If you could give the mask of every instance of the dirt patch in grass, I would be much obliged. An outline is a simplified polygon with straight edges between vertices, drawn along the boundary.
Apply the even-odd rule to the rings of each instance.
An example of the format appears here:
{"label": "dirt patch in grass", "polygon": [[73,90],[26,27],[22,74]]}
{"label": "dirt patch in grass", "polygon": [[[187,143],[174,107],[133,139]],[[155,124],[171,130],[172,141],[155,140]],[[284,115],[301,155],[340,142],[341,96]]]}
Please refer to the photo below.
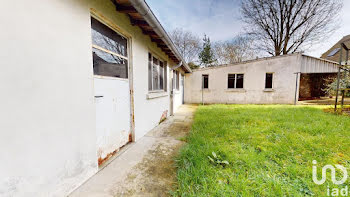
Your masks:
{"label": "dirt patch in grass", "polygon": [[336,113],[334,110],[334,108],[324,108],[323,110],[324,112],[338,115],[345,115],[350,116],[350,107],[344,107],[343,109],[339,108],[338,108]]}

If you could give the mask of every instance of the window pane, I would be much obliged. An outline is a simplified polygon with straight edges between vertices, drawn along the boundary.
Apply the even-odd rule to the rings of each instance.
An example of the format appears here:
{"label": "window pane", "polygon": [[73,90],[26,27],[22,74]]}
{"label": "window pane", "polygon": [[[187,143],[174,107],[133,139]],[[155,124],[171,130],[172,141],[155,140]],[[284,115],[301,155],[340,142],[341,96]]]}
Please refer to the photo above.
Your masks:
{"label": "window pane", "polygon": [[329,53],[327,57],[331,57],[338,53],[339,52],[341,48],[337,48],[335,49]]}
{"label": "window pane", "polygon": [[153,90],[159,90],[159,74],[158,67],[159,67],[158,63],[158,59],[154,58],[153,59],[153,67],[152,69],[153,73],[152,71],[153,77]]}
{"label": "window pane", "polygon": [[266,73],[266,75],[265,88],[270,89],[272,88],[273,74],[271,73]]}
{"label": "window pane", "polygon": [[179,81],[180,83],[179,76],[179,71],[176,71],[176,89],[179,90]]}
{"label": "window pane", "polygon": [[152,56],[149,52],[148,65],[148,88],[149,86],[148,90],[152,90]]}
{"label": "window pane", "polygon": [[237,79],[236,88],[243,88],[244,79],[244,75],[242,74],[237,74],[237,78],[236,81]]}
{"label": "window pane", "polygon": [[184,89],[184,76],[185,75],[181,74],[181,85]]}
{"label": "window pane", "polygon": [[167,76],[168,78],[167,73],[167,62],[164,62],[164,83],[163,81],[164,87],[164,91],[167,91],[167,85],[168,87],[167,80]]}
{"label": "window pane", "polygon": [[176,89],[176,73],[177,72],[173,71],[172,85],[172,88],[173,90]]}
{"label": "window pane", "polygon": [[163,90],[164,89],[163,86],[163,82],[164,68],[163,62],[160,61],[159,64],[160,62],[159,71],[160,79],[159,77],[160,83],[159,82],[160,85],[160,89]]}
{"label": "window pane", "polygon": [[91,18],[92,32],[92,42],[93,44],[103,48],[121,55],[127,57],[127,39],[123,37],[108,27],[97,20],[93,18]]}
{"label": "window pane", "polygon": [[235,83],[235,74],[229,74],[228,77],[228,87],[229,89],[232,88],[236,88],[234,87]]}
{"label": "window pane", "polygon": [[113,77],[126,78],[128,78],[128,65],[127,60],[118,57],[113,55],[94,48],[92,49],[93,53],[93,60],[94,74],[97,75]]}
{"label": "window pane", "polygon": [[208,89],[209,85],[209,76],[208,75],[204,75],[202,76],[203,80],[203,87],[204,89]]}

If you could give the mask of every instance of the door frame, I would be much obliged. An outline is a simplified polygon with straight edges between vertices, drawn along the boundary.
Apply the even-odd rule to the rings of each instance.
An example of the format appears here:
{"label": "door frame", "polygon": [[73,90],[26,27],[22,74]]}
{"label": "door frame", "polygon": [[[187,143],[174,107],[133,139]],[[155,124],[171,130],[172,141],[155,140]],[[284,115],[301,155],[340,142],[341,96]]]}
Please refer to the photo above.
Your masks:
{"label": "door frame", "polygon": [[170,78],[171,79],[170,82],[171,80],[170,85],[170,116],[173,116],[174,114],[174,87],[173,89],[174,85],[174,70],[170,69],[171,72],[169,72]]}
{"label": "door frame", "polygon": [[[103,15],[95,9],[94,8],[90,8],[90,19],[92,17],[104,24],[108,26],[110,28],[117,33],[122,35],[123,36],[127,39],[128,53],[128,78],[129,84],[130,104],[130,126],[129,143],[135,141],[135,128],[134,107],[134,98],[133,77],[133,62],[132,43],[133,43],[131,34],[129,33],[121,27],[115,24],[114,22]],[[94,78],[94,75],[92,71],[93,76]]]}
{"label": "door frame", "polygon": [[185,75],[181,73],[181,77],[182,91],[182,104],[185,104]]}

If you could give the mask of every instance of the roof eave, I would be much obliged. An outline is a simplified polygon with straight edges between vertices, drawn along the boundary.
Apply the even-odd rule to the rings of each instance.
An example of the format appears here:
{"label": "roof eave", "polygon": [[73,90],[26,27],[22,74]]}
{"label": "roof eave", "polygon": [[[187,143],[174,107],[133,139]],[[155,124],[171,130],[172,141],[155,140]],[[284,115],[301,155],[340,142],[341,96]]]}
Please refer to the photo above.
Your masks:
{"label": "roof eave", "polygon": [[176,58],[178,62],[177,63],[183,62],[182,63],[182,67],[184,68],[185,72],[191,73],[192,71],[191,69],[185,61],[178,51],[176,47],[165,30],[160,23],[158,19],[157,19],[152,11],[148,5],[144,0],[128,0],[131,5],[142,17],[152,29],[164,43],[170,50],[173,55],[172,58]]}

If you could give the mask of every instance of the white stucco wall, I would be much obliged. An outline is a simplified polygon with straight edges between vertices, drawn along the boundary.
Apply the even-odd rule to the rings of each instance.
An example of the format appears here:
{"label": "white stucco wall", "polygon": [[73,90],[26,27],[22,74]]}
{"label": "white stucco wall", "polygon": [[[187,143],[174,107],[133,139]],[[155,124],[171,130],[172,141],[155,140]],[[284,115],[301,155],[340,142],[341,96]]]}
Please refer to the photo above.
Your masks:
{"label": "white stucco wall", "polygon": [[1,94],[0,111],[0,156],[1,160],[0,169],[0,196],[63,196],[97,172],[96,144],[95,131],[95,111],[93,87],[90,24],[88,6],[84,0],[54,0],[48,1],[34,0],[30,1],[11,2],[13,1],[2,2],[0,16],[0,23],[3,27],[0,33],[0,64],[2,68],[0,74],[0,90]]}
{"label": "white stucco wall", "polygon": [[150,99],[148,89],[148,55],[149,51],[159,56],[171,66],[176,66],[147,36],[143,35],[139,28],[131,25],[128,17],[124,14],[117,13],[115,7],[110,0],[58,0],[46,1],[34,0],[17,3],[9,2],[1,4],[3,9],[0,15],[0,22],[6,29],[0,32],[0,41],[2,45],[0,50],[1,64],[3,68],[0,74],[0,90],[1,94],[0,111],[0,156],[2,160],[0,167],[0,196],[65,196],[98,171],[97,160],[94,89],[93,84],[93,70],[91,50],[91,39],[90,8],[94,8],[121,29],[130,35],[132,52],[129,57],[133,70],[135,136],[137,141],[158,124],[164,111],[169,110],[170,104],[170,68],[168,74],[168,92],[159,97]]}
{"label": "white stucco wall", "polygon": [[[240,64],[223,66],[215,68],[208,68],[196,70],[191,74],[186,74],[185,87],[185,103],[202,103],[202,74],[209,74],[209,89],[203,91],[204,103],[226,103],[249,104],[293,104],[295,99],[296,79],[296,75],[293,73],[300,71],[301,61],[301,54],[294,54],[296,55],[291,55],[252,61]],[[227,87],[228,74],[244,74],[244,86],[243,90],[229,90]],[[265,79],[266,73],[274,73],[273,78],[273,91],[265,91]]]}
{"label": "white stucco wall", "polygon": [[[171,74],[170,67],[176,66],[161,49],[157,47],[156,43],[151,42],[150,37],[143,34],[140,28],[136,26],[132,26],[128,17],[127,14],[117,13],[115,7],[111,1],[105,0],[92,0],[89,5],[98,11],[110,20],[122,30],[130,34],[132,43],[131,64],[133,67],[133,75],[134,103],[135,137],[136,141],[145,135],[146,133],[159,124],[162,114],[167,110],[170,115],[170,79]],[[154,98],[149,98],[153,95],[148,90],[148,53],[150,52],[162,60],[168,62],[168,84],[167,93],[162,93],[162,96]],[[174,98],[176,103],[178,98]]]}

